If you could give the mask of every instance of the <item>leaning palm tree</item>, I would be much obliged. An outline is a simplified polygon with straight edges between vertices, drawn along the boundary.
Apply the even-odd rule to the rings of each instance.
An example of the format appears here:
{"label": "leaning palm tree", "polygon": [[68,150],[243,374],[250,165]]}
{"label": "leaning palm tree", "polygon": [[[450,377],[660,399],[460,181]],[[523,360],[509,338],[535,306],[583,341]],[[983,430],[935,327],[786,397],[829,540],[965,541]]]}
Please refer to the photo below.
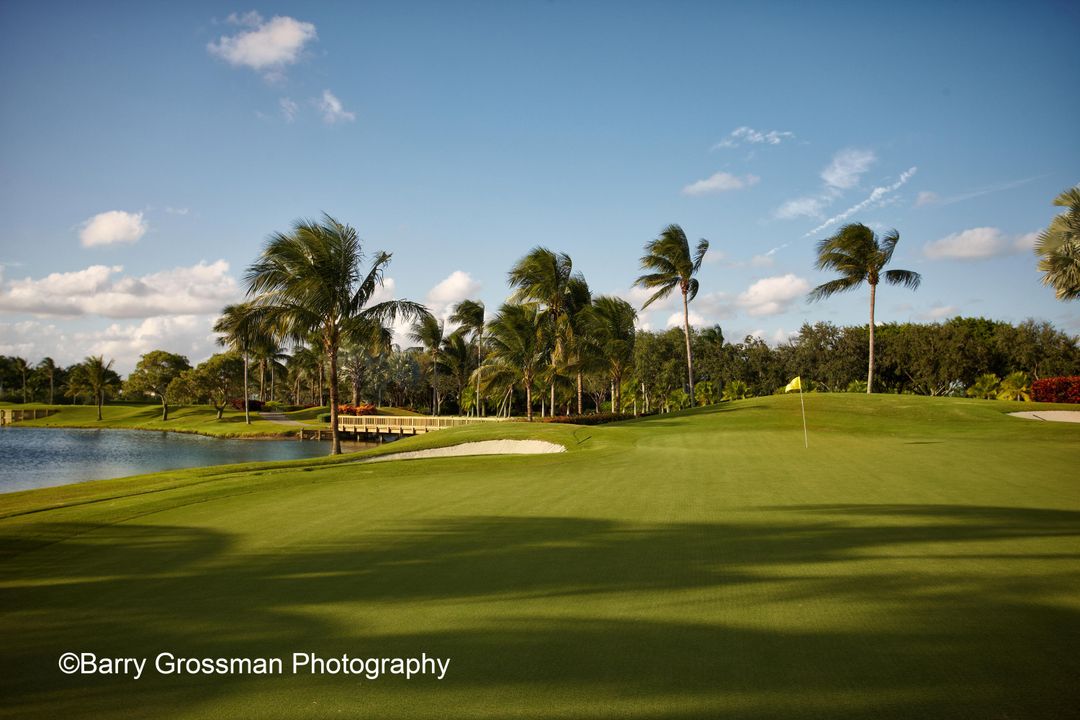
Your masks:
{"label": "leaning palm tree", "polygon": [[365,274],[360,268],[365,259],[356,229],[325,214],[321,221],[297,221],[290,233],[275,233],[269,238],[259,258],[248,268],[245,276],[248,294],[253,297],[253,305],[270,326],[280,328],[296,341],[315,333],[329,362],[329,385],[332,444],[331,454],[341,454],[338,424],[338,352],[342,342],[356,324],[375,321],[386,325],[401,317],[412,321],[430,314],[424,306],[407,300],[394,300],[368,305],[382,284],[384,272],[392,256],[384,251],[376,252]]}
{"label": "leaning palm tree", "polygon": [[441,403],[438,386],[438,371],[440,363],[441,348],[444,340],[444,323],[433,316],[428,315],[419,319],[412,327],[409,338],[419,343],[427,354],[431,364],[432,378],[432,416],[438,415]]}
{"label": "leaning palm tree", "polygon": [[479,370],[482,364],[482,343],[485,324],[485,307],[482,302],[466,299],[457,304],[449,318],[450,322],[457,324],[462,330],[471,335],[476,345],[477,369],[475,403],[478,417],[483,409],[481,391],[481,374]]}
{"label": "leaning palm tree", "polygon": [[684,329],[690,398],[694,396],[694,383],[688,305],[696,296],[700,285],[693,276],[698,272],[710,243],[705,239],[701,239],[692,255],[687,237],[679,225],[671,224],[660,235],[645,246],[646,255],[640,259],[641,269],[653,271],[639,277],[635,282],[635,286],[658,290],[643,304],[643,310],[654,302],[667,297],[678,286],[682,295],[684,315]]}
{"label": "leaning palm tree", "polygon": [[1080,299],[1080,187],[1074,187],[1062,193],[1054,201],[1054,205],[1069,208],[1054,218],[1047,229],[1042,232],[1036,242],[1035,251],[1040,258],[1037,269],[1044,273],[1043,284],[1054,287],[1056,296],[1060,300],[1073,300]]}
{"label": "leaning palm tree", "polygon": [[869,355],[866,393],[870,394],[873,390],[875,314],[876,287],[883,278],[886,283],[917,289],[921,282],[921,274],[907,270],[882,270],[890,262],[900,236],[894,229],[879,239],[870,228],[860,223],[853,223],[841,227],[836,234],[818,242],[816,268],[820,270],[831,269],[840,273],[841,277],[818,286],[808,295],[808,302],[817,301],[837,293],[858,288],[865,281],[870,287]]}

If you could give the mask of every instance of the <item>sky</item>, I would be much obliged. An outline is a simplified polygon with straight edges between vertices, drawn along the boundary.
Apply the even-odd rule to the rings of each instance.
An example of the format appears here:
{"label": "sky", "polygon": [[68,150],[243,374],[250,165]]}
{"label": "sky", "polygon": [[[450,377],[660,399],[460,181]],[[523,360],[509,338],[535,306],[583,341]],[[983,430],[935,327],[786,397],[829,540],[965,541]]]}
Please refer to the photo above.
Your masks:
{"label": "sky", "polygon": [[[542,2],[67,3],[0,1],[0,205],[0,353],[69,364],[102,353],[126,374],[142,353],[163,348],[199,361],[216,351],[211,325],[223,306],[244,297],[243,275],[270,235],[326,213],[357,228],[367,251],[394,254],[381,296],[420,300],[442,317],[463,297],[482,299],[492,312],[508,297],[507,270],[535,245],[568,253],[596,294],[619,294],[640,307],[647,294],[633,287],[644,245],[673,222],[710,244],[690,318],[698,326],[719,324],[730,342],[755,334],[772,343],[786,342],[804,322],[867,323],[868,288],[808,305],[806,292],[833,276],[814,269],[815,244],[849,221],[901,234],[892,266],[922,273],[918,291],[883,285],[877,294],[878,322],[934,322],[963,314],[1007,321],[1046,320],[1070,334],[1080,333],[1080,305],[1059,302],[1042,283],[1030,245],[1055,214],[1052,198],[1080,181],[1080,100],[1071,84],[1079,74],[1080,5],[1068,2],[763,3],[546,1]],[[682,322],[674,300],[640,312],[640,326],[656,331]]]}

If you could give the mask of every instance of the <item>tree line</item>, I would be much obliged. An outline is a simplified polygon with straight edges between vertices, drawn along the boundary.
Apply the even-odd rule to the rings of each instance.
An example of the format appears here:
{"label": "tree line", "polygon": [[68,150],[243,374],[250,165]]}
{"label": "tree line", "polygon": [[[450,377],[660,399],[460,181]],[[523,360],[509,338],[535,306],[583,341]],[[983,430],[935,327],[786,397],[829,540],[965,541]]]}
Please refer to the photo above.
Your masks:
{"label": "tree line", "polygon": [[[245,273],[248,300],[226,307],[214,327],[225,350],[193,368],[184,356],[159,350],[144,355],[124,383],[101,355],[68,368],[60,368],[48,357],[32,368],[23,358],[0,358],[0,397],[24,401],[70,399],[101,405],[107,397],[154,398],[167,421],[170,403],[210,403],[221,413],[238,394],[250,423],[250,402],[330,406],[334,453],[340,452],[336,420],[341,398],[422,409],[433,414],[523,415],[584,414],[586,410],[647,413],[777,392],[795,374],[812,390],[1023,397],[1031,379],[1080,371],[1077,341],[1045,323],[1028,321],[1017,326],[979,318],[958,318],[939,324],[876,324],[873,311],[880,282],[917,289],[922,279],[913,271],[886,268],[900,239],[895,230],[879,236],[860,222],[846,225],[818,244],[818,269],[835,271],[839,276],[813,289],[808,301],[870,285],[870,323],[865,326],[838,327],[829,323],[806,324],[787,342],[773,348],[755,336],[727,343],[719,326],[696,331],[689,324],[689,305],[700,290],[696,276],[710,245],[705,239],[692,246],[679,225],[670,225],[644,248],[637,285],[652,292],[644,307],[679,291],[684,327],[664,332],[638,332],[636,309],[619,296],[594,295],[567,253],[536,246],[508,271],[509,300],[491,314],[479,300],[462,300],[444,322],[419,303],[403,299],[372,303],[392,256],[382,250],[366,256],[355,229],[327,215],[319,221],[297,221],[290,232],[273,234]],[[1079,206],[1075,203],[1046,230],[1037,249],[1048,263],[1047,282],[1069,282]],[[395,347],[391,327],[400,320],[411,324],[412,347]],[[1076,198],[1066,192],[1059,205]]]}

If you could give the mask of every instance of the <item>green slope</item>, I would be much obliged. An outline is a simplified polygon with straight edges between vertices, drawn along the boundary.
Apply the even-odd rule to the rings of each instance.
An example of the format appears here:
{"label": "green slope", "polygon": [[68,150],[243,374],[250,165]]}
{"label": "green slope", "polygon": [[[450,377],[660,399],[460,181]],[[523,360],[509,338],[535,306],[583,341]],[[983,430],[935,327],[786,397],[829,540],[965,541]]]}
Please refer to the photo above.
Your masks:
{"label": "green slope", "polygon": [[297,428],[259,419],[259,413],[251,413],[252,423],[246,425],[244,413],[230,408],[225,410],[221,419],[217,419],[215,409],[209,406],[170,406],[169,421],[161,422],[161,407],[157,405],[139,404],[113,404],[102,407],[102,421],[97,420],[95,406],[63,406],[29,405],[25,407],[53,407],[58,411],[49,417],[19,422],[19,426],[93,428],[114,428],[185,432],[224,437],[263,436],[279,436],[293,434]]}
{"label": "green slope", "polygon": [[[186,471],[0,496],[1,715],[16,717],[415,717],[1058,718],[1080,705],[1080,482],[1080,426],[1026,421],[1003,415],[1021,404],[895,396],[807,395],[810,449],[804,449],[797,396],[766,398],[609,426],[587,427],[512,424],[441,431],[373,451],[388,452],[494,437],[536,437],[563,443],[569,452],[545,456],[438,459],[364,465],[337,460]],[[56,667],[64,651],[145,657],[163,652],[202,657],[290,657],[293,652],[362,656],[450,656],[445,679],[303,675],[258,676],[64,676]]]}

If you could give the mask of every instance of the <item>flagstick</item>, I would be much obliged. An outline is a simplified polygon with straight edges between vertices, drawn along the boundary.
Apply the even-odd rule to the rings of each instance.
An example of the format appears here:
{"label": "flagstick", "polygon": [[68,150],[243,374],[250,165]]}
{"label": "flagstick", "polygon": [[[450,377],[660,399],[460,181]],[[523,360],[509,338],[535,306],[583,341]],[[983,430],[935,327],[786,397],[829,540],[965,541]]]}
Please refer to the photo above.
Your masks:
{"label": "flagstick", "polygon": [[808,440],[806,424],[805,415],[805,407],[803,399],[803,392],[801,386],[801,380],[800,383],[800,401],[802,412],[802,416],[804,428],[804,447],[808,449]]}

